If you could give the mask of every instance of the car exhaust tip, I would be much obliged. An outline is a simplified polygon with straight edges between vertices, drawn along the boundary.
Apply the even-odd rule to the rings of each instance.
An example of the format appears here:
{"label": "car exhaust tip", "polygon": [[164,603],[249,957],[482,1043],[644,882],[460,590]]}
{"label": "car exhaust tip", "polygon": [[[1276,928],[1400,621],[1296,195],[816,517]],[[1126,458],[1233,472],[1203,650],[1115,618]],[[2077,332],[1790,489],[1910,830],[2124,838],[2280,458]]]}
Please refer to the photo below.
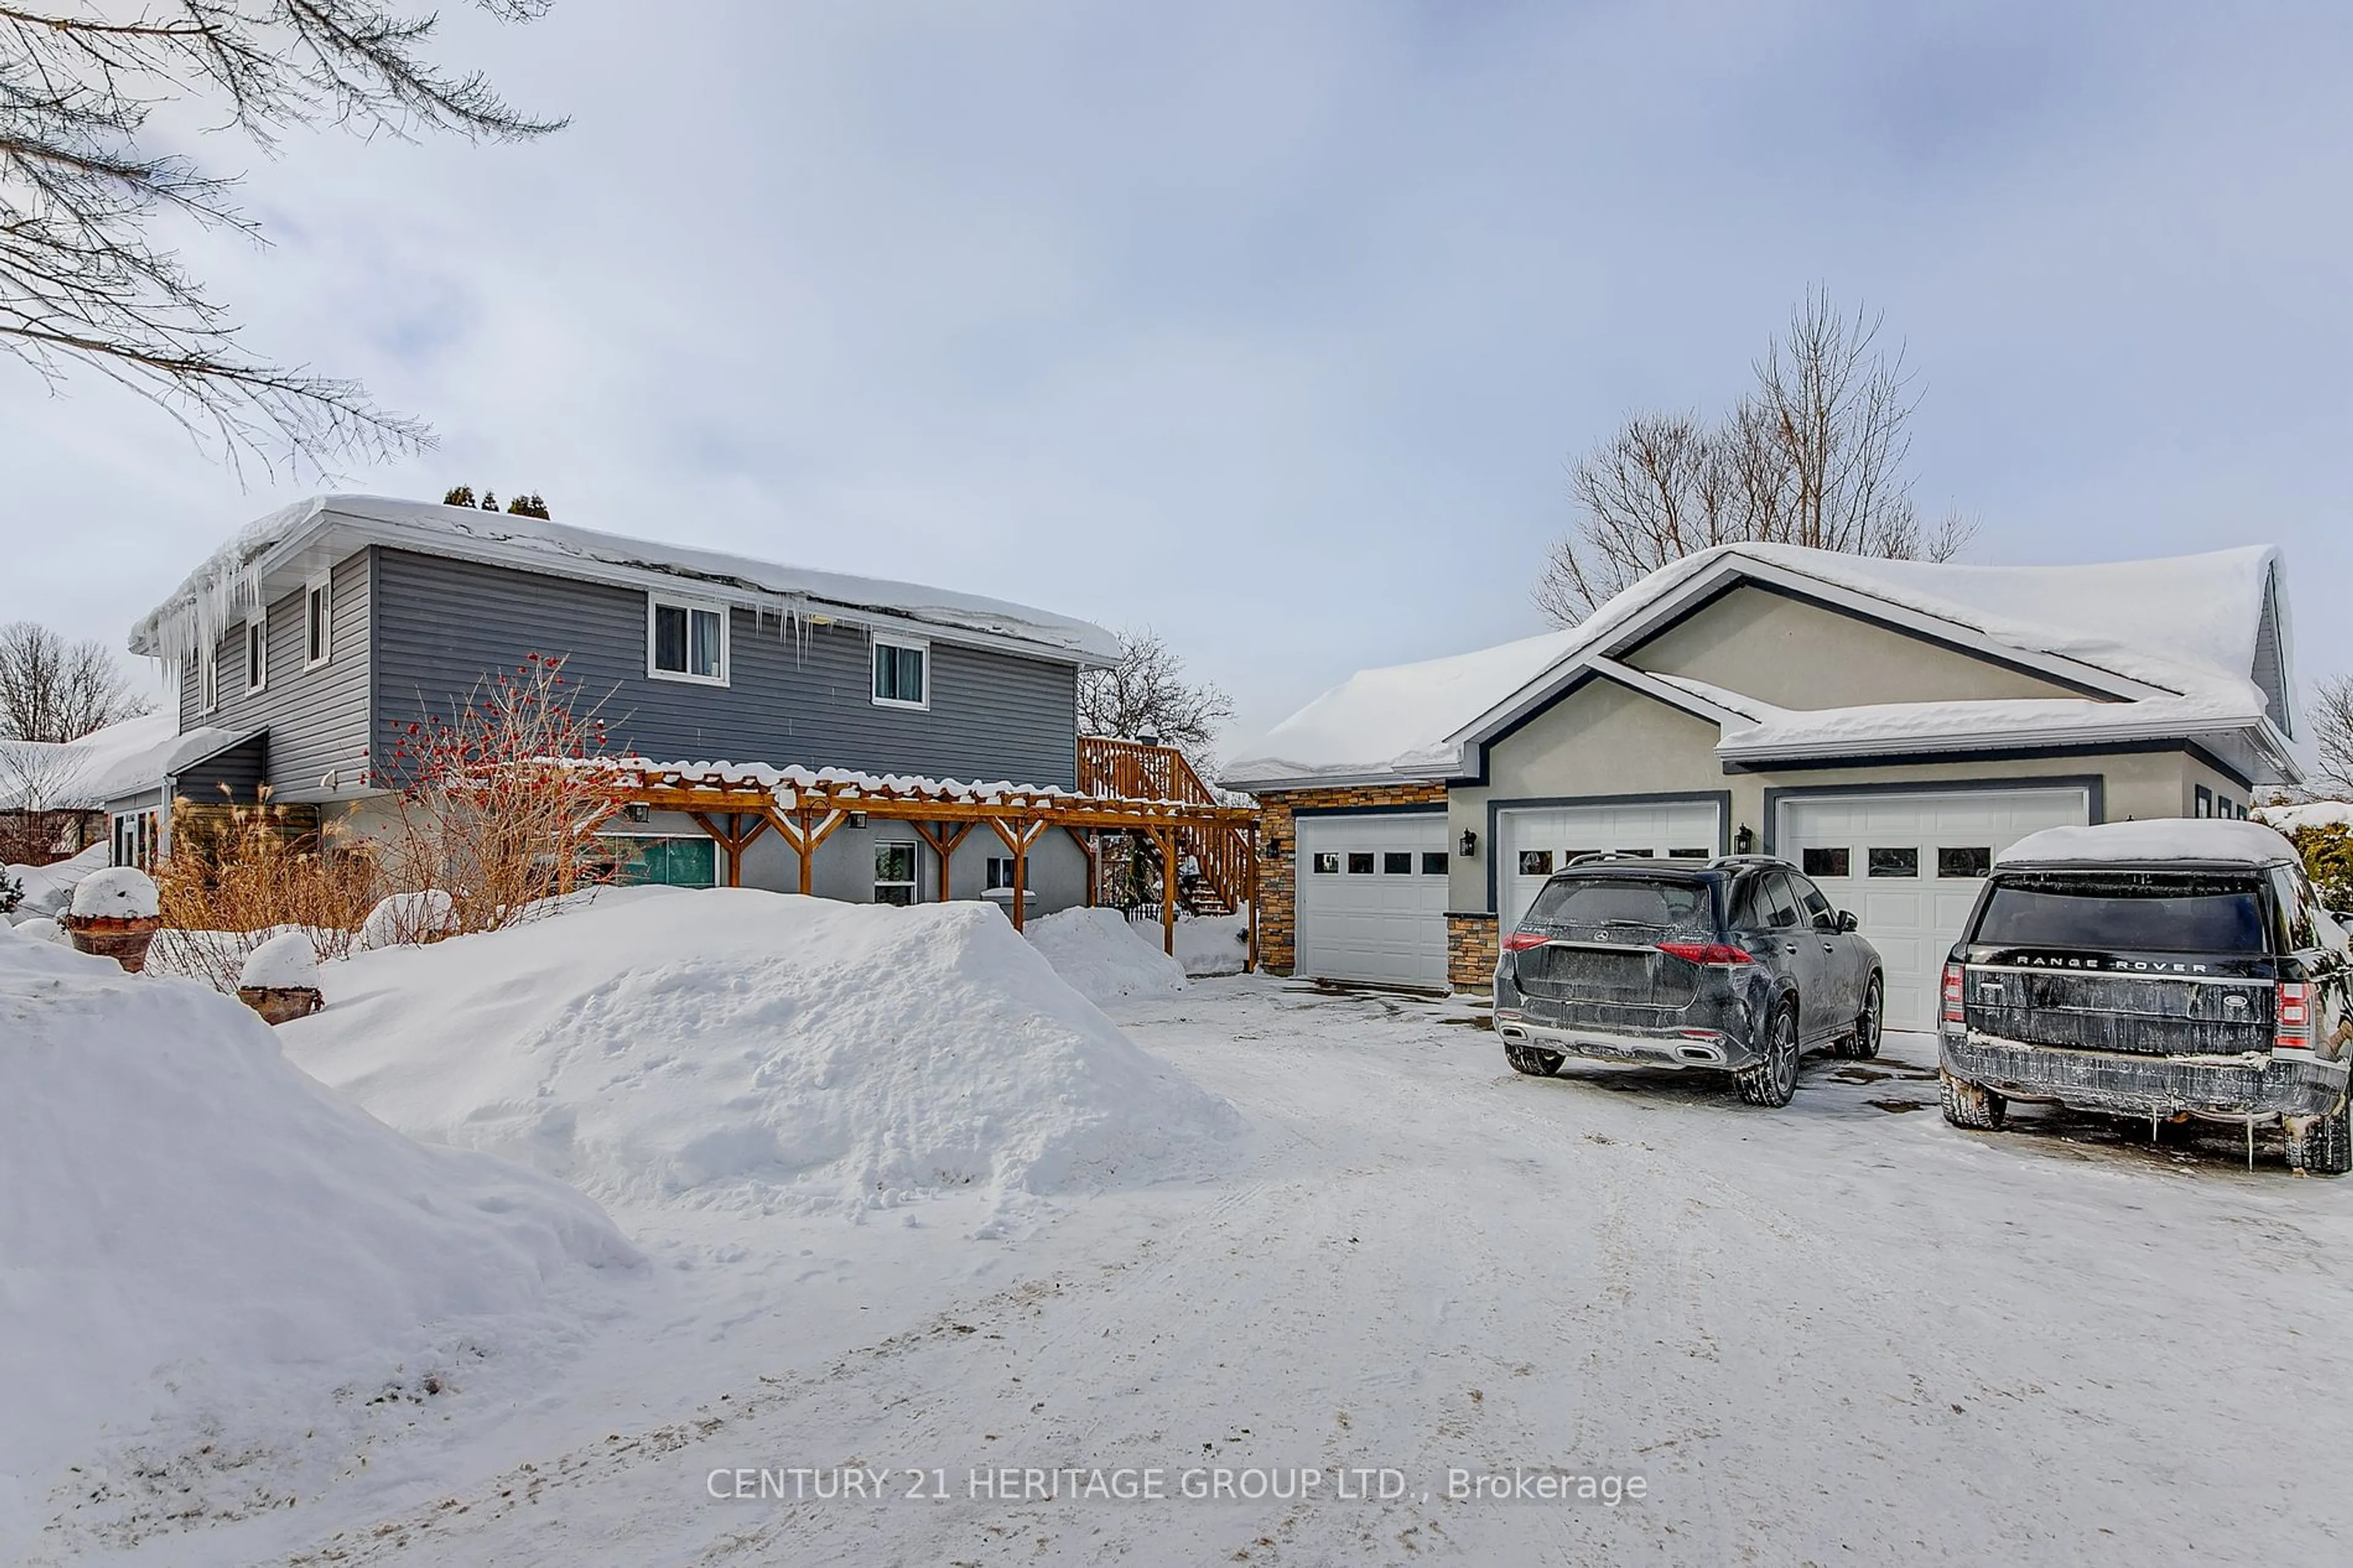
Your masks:
{"label": "car exhaust tip", "polygon": [[1723,1062],[1722,1051],[1713,1046],[1691,1044],[1677,1047],[1677,1055],[1681,1060],[1692,1063],[1715,1065]]}

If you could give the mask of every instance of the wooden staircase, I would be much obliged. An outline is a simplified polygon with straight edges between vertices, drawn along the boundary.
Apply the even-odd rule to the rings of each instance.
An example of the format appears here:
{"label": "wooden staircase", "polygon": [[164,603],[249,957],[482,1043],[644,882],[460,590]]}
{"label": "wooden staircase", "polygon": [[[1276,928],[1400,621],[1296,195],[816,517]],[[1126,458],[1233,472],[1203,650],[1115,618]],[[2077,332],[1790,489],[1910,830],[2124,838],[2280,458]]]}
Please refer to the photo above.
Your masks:
{"label": "wooden staircase", "polygon": [[[1160,800],[1203,805],[1227,805],[1203,780],[1176,748],[1084,735],[1078,742],[1078,786],[1082,794],[1134,800]],[[1194,916],[1228,915],[1238,912],[1252,896],[1255,873],[1252,836],[1238,826],[1187,824],[1177,826],[1178,902]]]}

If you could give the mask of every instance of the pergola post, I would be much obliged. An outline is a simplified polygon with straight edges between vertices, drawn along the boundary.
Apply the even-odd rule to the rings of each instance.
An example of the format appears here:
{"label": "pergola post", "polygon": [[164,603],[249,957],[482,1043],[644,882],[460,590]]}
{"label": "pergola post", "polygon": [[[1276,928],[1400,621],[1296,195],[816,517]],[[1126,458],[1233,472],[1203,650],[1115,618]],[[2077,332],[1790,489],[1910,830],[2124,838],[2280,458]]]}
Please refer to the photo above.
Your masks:
{"label": "pergola post", "polygon": [[1157,829],[1154,835],[1160,846],[1163,868],[1163,900],[1164,951],[1173,956],[1177,872],[1176,868],[1176,831],[1172,827]]}
{"label": "pergola post", "polygon": [[934,850],[938,864],[937,874],[938,901],[944,903],[951,899],[950,860],[955,849],[973,829],[974,824],[967,822],[950,830],[948,824],[914,821],[911,825],[919,837]]}
{"label": "pergola post", "polygon": [[1024,928],[1025,913],[1027,852],[1050,826],[1047,822],[1018,817],[1009,825],[1005,820],[993,816],[987,819],[990,826],[1011,853],[1013,864],[1010,917],[1017,931]]}
{"label": "pergola post", "polygon": [[765,816],[753,815],[748,829],[744,826],[741,814],[731,812],[725,815],[726,826],[723,831],[705,813],[695,811],[688,814],[717,845],[725,855],[724,885],[730,888],[741,888],[741,858],[744,851],[767,829],[769,823]]}

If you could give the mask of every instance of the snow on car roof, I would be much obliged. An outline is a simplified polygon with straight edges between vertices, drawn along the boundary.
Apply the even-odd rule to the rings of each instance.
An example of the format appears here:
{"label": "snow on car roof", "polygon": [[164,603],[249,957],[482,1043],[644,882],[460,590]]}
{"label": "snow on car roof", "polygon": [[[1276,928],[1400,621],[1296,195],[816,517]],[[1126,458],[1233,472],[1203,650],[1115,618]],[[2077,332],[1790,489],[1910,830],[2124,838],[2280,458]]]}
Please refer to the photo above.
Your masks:
{"label": "snow on car roof", "polygon": [[2173,861],[2254,866],[2297,860],[2297,850],[2274,829],[2253,821],[2179,818],[2130,820],[2091,826],[2063,826],[2042,830],[2023,837],[1997,857],[1996,866],[2005,868],[2071,864],[2101,865]]}

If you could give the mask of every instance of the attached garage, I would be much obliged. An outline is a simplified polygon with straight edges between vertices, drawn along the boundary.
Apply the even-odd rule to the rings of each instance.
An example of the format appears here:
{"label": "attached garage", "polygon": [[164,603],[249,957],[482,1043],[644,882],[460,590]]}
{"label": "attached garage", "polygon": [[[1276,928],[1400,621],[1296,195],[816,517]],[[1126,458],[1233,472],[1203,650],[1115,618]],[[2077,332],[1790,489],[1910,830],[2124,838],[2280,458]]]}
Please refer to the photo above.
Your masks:
{"label": "attached garage", "polygon": [[1896,1029],[1932,1030],[1942,961],[1971,910],[1994,858],[2025,835],[2050,826],[2090,824],[2094,820],[2089,785],[1985,788],[1782,795],[1778,804],[1776,849],[1800,868],[1837,906],[1851,910],[1882,955],[1886,973],[1886,1026]]}
{"label": "attached garage", "polygon": [[1598,851],[1662,858],[1704,860],[1720,853],[1722,805],[1712,798],[1702,800],[1659,799],[1585,805],[1504,805],[1495,810],[1498,889],[1502,931],[1514,930],[1548,877],[1579,855]]}
{"label": "attached garage", "polygon": [[1296,821],[1296,956],[1293,972],[1302,976],[1437,990],[1447,984],[1446,915],[1449,866],[1444,814],[1434,812],[1300,816]]}

